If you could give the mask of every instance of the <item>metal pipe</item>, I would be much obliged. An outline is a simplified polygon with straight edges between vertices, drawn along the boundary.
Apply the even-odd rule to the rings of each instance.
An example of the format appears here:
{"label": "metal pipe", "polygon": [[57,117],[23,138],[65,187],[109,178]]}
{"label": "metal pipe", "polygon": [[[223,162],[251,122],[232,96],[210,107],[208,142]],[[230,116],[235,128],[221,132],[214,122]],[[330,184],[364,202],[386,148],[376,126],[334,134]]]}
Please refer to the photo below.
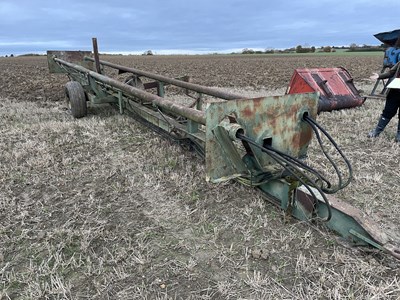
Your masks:
{"label": "metal pipe", "polygon": [[92,38],[93,51],[94,55],[94,60],[97,73],[101,74],[101,70],[99,57],[97,41],[97,38]]}
{"label": "metal pipe", "polygon": [[179,105],[170,100],[158,96],[141,90],[119,81],[97,73],[83,67],[79,65],[73,64],[57,58],[54,58],[54,61],[79,71],[85,73],[103,83],[107,84],[116,88],[122,91],[131,96],[133,96],[148,102],[150,102],[154,105],[165,109],[180,115],[198,123],[205,125],[206,121],[204,112],[194,109]]}
{"label": "metal pipe", "polygon": [[[204,94],[227,100],[241,99],[245,98],[241,95],[234,94],[222,91],[215,88],[203,86],[198,84],[191,83],[179,80],[156,74],[151,73],[149,72],[127,67],[120,65],[100,60],[100,64],[116,69],[126,72],[132,73],[140,76],[144,76],[155,80],[167,83],[184,88],[198,92]],[[92,57],[85,56],[84,58],[85,60],[94,61]]]}

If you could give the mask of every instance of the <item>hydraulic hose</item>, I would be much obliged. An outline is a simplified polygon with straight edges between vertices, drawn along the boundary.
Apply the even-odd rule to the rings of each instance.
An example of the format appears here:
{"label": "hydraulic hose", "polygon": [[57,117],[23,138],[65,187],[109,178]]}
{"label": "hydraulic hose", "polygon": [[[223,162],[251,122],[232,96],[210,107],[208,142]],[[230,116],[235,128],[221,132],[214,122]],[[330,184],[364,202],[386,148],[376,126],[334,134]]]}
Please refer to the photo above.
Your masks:
{"label": "hydraulic hose", "polygon": [[[274,149],[270,146],[264,147],[255,142],[254,140],[240,133],[237,133],[237,138],[250,144],[258,148],[263,152],[267,154],[275,161],[291,174],[296,180],[303,184],[310,193],[314,199],[318,199],[314,192],[310,187],[310,183],[315,188],[316,188],[321,195],[327,207],[328,212],[328,216],[324,219],[321,220],[325,222],[330,221],[332,214],[330,203],[322,189],[318,186],[314,180],[313,180],[304,172],[297,166]],[[309,171],[310,167],[306,168],[302,167],[308,171]],[[321,176],[317,177],[322,180]],[[297,175],[301,173],[301,176]],[[302,177],[306,179],[305,181]]]}
{"label": "hydraulic hose", "polygon": [[[334,169],[338,177],[338,184],[337,188],[333,189],[325,189],[324,191],[330,194],[335,193],[345,187],[351,182],[353,175],[351,164],[337,144],[325,129],[309,116],[308,115],[304,115],[303,119],[308,123],[316,135],[319,144],[321,149],[325,156],[330,162]],[[342,174],[336,164],[331,157],[327,152],[324,146],[320,135],[318,131],[319,130],[322,132],[341,156],[347,166],[349,175],[345,182],[343,184]]]}

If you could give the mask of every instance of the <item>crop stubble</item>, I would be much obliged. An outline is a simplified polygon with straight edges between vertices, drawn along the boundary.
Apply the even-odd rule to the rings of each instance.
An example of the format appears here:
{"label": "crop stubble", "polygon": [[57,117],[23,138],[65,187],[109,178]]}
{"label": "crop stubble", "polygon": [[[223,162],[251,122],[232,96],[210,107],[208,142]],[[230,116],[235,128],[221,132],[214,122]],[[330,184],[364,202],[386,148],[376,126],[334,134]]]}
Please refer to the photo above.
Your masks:
{"label": "crop stubble", "polygon": [[[28,298],[159,299],[256,299],[265,298],[294,299],[333,299],[364,298],[395,299],[399,297],[399,263],[386,255],[348,247],[333,235],[319,228],[284,218],[276,208],[264,202],[258,193],[235,183],[213,185],[205,182],[203,162],[193,154],[160,138],[133,120],[107,107],[91,107],[87,118],[74,121],[65,109],[63,91],[66,77],[48,74],[45,57],[0,58],[0,61],[0,277],[0,299]],[[369,75],[380,67],[381,57],[303,56],[299,57],[239,56],[174,56],[170,57],[112,56],[106,60],[170,76],[191,75],[196,83],[239,90],[248,95],[282,93],[294,69],[300,67],[329,67],[341,65],[349,69],[359,86],[370,88]],[[338,195],[365,211],[385,228],[399,231],[399,146],[394,144],[395,121],[378,140],[368,140],[364,135],[374,124],[384,103],[369,99],[362,108],[323,114],[318,119],[333,135],[352,161],[356,180]],[[314,143],[310,150],[310,157],[320,158]]]}

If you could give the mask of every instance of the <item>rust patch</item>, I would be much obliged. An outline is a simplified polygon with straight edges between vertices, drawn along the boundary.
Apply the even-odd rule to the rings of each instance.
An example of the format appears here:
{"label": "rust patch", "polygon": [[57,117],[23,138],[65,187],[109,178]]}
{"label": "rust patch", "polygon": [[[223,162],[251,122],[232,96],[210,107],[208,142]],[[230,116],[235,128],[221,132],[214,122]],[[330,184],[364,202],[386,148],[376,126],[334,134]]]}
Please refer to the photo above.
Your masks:
{"label": "rust patch", "polygon": [[300,133],[298,141],[299,148],[302,148],[307,145],[310,141],[312,137],[312,130],[307,128],[300,131]]}
{"label": "rust patch", "polygon": [[265,98],[256,98],[254,99],[253,100],[254,110],[256,111],[260,111],[261,113],[262,109],[262,100]]}
{"label": "rust patch", "polygon": [[299,134],[294,134],[292,137],[291,143],[293,147],[297,148],[296,149],[295,151],[297,152],[298,150],[300,138],[299,139]]}
{"label": "rust patch", "polygon": [[280,131],[280,128],[278,128],[277,123],[277,119],[275,118],[272,118],[268,119],[268,124],[270,129],[271,127],[273,134],[273,135],[277,135]]}
{"label": "rust patch", "polygon": [[254,109],[252,109],[248,104],[243,110],[243,116],[247,118],[252,118],[250,117],[254,116]]}
{"label": "rust patch", "polygon": [[312,196],[307,194],[300,190],[297,190],[296,192],[296,196],[297,200],[303,207],[307,212],[312,213],[314,210],[316,204],[315,201]]}

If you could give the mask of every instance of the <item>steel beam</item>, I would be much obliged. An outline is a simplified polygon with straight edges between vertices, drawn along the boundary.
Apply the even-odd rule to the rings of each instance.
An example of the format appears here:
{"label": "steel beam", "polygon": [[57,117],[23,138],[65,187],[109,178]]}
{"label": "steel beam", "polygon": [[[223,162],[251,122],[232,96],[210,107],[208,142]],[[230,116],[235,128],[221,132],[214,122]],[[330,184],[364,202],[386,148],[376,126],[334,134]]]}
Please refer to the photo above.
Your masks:
{"label": "steel beam", "polygon": [[[139,76],[143,76],[149,78],[162,82],[167,83],[194,91],[212,96],[226,100],[242,99],[244,96],[222,91],[218,89],[197,84],[187,82],[175,79],[145,71],[139,70],[140,69],[131,68],[116,64],[100,60],[100,64],[119,70],[119,71],[128,72]],[[94,59],[86,56],[84,59],[85,60],[94,62]]]}

